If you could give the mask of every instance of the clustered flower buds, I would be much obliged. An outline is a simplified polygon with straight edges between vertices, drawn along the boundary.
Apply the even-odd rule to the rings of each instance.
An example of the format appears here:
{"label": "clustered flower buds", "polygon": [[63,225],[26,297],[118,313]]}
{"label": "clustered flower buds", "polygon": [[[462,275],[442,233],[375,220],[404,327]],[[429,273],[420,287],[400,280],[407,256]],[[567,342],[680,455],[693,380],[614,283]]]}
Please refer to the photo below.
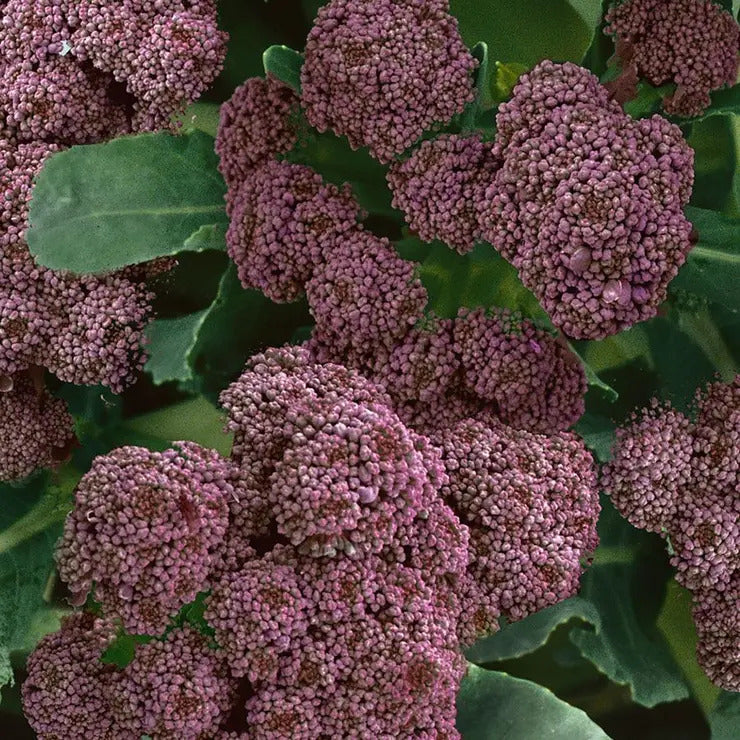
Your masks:
{"label": "clustered flower buds", "polygon": [[668,113],[683,116],[694,116],[703,112],[710,104],[710,92],[723,86],[735,84],[738,70],[738,52],[740,48],[740,29],[731,12],[712,0],[616,0],[607,11],[605,32],[616,39],[616,50],[622,66],[622,74],[636,81],[637,77],[645,77],[654,87],[675,82],[675,91],[663,100],[663,106]]}
{"label": "clustered flower buds", "polygon": [[545,61],[520,78],[510,101],[501,105],[497,114],[498,136],[492,152],[502,163],[487,191],[483,230],[486,237],[517,269],[524,285],[531,289],[557,326],[575,338],[600,338],[653,316],[692,245],[692,227],[681,211],[688,201],[693,180],[693,152],[684,141],[680,129],[659,116],[633,121],[609,96],[593,74],[573,64],[555,64]]}
{"label": "clustered flower buds", "polygon": [[618,432],[613,459],[603,470],[602,483],[618,510],[634,525],[666,536],[671,544],[677,581],[692,591],[695,603],[694,616],[698,634],[697,656],[700,664],[714,683],[730,691],[740,691],[740,624],[737,606],[740,593],[740,468],[738,452],[740,448],[740,375],[730,384],[714,383],[697,399],[698,411],[695,422],[667,406],[661,407],[657,403]]}
{"label": "clustered flower buds", "polygon": [[[83,599],[90,589],[106,615],[103,623],[82,612],[65,622],[60,634],[43,639],[29,662],[30,674],[23,691],[26,714],[41,740],[54,740],[59,730],[49,722],[62,691],[71,694],[60,716],[62,730],[75,719],[83,701],[105,717],[104,737],[198,740],[203,737],[282,738],[351,737],[360,729],[371,737],[455,737],[456,693],[466,667],[459,647],[496,628],[500,614],[514,620],[575,593],[583,557],[595,547],[598,498],[592,459],[581,441],[569,432],[547,435],[518,431],[501,423],[463,422],[428,438],[403,423],[385,390],[344,365],[315,363],[306,347],[287,347],[251,357],[242,376],[221,395],[235,443],[228,459],[188,442],[162,454],[128,446],[98,458],[80,483],[57,555],[61,576],[75,595]],[[130,664],[119,670],[99,661],[121,623],[126,630],[164,636],[162,640],[140,641]],[[205,597],[202,623],[171,619],[199,592]]]}
{"label": "clustered flower buds", "polygon": [[0,374],[0,480],[13,480],[25,477],[38,467],[52,466],[64,459],[75,440],[73,421],[68,412],[66,404],[60,399],[54,397],[43,387],[37,388],[29,375],[19,373],[14,376]]}
{"label": "clustered flower buds", "polygon": [[404,160],[395,162],[388,171],[387,180],[393,195],[393,206],[403,211],[409,226],[425,241],[441,240],[461,253],[469,252],[481,237],[479,224],[485,203],[485,191],[495,177],[496,162],[491,153],[489,144],[483,141],[479,134],[467,135],[445,134],[423,142]]}
{"label": "clustered flower buds", "polygon": [[[121,134],[173,127],[173,116],[202,93],[218,72],[225,54],[225,35],[216,28],[216,4],[210,0],[108,3],[101,0],[10,0],[0,4],[0,269],[0,373],[10,376],[36,366],[51,370],[61,380],[81,384],[105,384],[118,393],[133,380],[144,363],[141,334],[151,316],[151,294],[136,270],[108,275],[78,277],[36,266],[24,240],[33,180],[49,155],[71,145],[98,142]],[[18,414],[37,417],[40,409],[50,409],[44,424],[53,430],[59,427],[54,404],[37,405]],[[49,463],[42,441],[37,462],[25,471]],[[32,463],[29,446],[25,462]]]}
{"label": "clustered flower buds", "polygon": [[301,102],[309,122],[320,131],[330,130],[347,137],[352,147],[367,146],[374,157],[383,162],[404,151],[435,123],[446,123],[473,98],[472,73],[477,64],[460,37],[456,19],[449,14],[446,0],[370,0],[359,3],[352,0],[332,0],[320,9],[306,43],[304,64],[301,73]]}

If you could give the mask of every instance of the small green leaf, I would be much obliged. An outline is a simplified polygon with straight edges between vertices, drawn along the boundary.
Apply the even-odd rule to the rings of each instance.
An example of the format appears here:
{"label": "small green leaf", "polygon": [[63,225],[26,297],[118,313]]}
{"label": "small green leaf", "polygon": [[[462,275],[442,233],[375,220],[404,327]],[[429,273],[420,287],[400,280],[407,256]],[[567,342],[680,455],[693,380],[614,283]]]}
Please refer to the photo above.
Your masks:
{"label": "small green leaf", "polygon": [[208,448],[215,449],[224,455],[230,455],[232,436],[223,431],[225,423],[225,412],[214,407],[204,397],[198,397],[146,414],[128,420],[122,428],[131,432],[170,443],[182,440],[190,440]]}
{"label": "small green leaf", "polygon": [[551,691],[535,683],[513,677],[503,672],[489,671],[471,664],[459,690],[457,702],[457,728],[465,740],[532,740],[542,738],[553,740],[609,740],[607,735],[582,711],[557,698]]}
{"label": "small green leaf", "polygon": [[200,252],[208,250],[226,251],[226,228],[225,224],[218,223],[216,224],[210,224],[201,226],[185,240],[182,247],[182,251],[195,252]]}
{"label": "small green leaf", "polygon": [[689,253],[687,260],[671,284],[671,288],[680,288],[706,298],[710,301],[719,303],[734,311],[740,311],[740,292],[738,288],[740,281],[740,218],[727,216],[715,211],[689,207],[685,213],[698,231],[699,241]]}
{"label": "small green leaf", "polygon": [[615,425],[609,418],[587,411],[579,420],[573,430],[583,439],[585,444],[595,455],[597,460],[603,463],[609,460],[615,439]]}
{"label": "small green leaf", "polygon": [[284,83],[300,94],[300,77],[303,60],[303,55],[295,50],[283,45],[274,45],[267,48],[263,54],[263,64],[265,73],[271,75]]}
{"label": "small green leaf", "polygon": [[180,117],[183,133],[189,133],[196,130],[202,131],[212,137],[216,136],[219,124],[220,106],[216,103],[199,101],[189,105]]}
{"label": "small green leaf", "polygon": [[[80,273],[91,273],[109,271],[182,251],[185,243],[201,226],[226,223],[224,201],[225,185],[218,171],[212,138],[200,130],[182,136],[160,133],[123,137],[107,143],[72,147],[49,158],[38,178],[31,204],[27,240],[32,253],[43,266]],[[203,249],[203,238],[199,237],[192,243]]]}
{"label": "small green leaf", "polygon": [[520,657],[536,650],[545,644],[554,629],[574,618],[596,625],[601,625],[598,613],[592,603],[575,596],[532,615],[520,621],[506,625],[498,632],[482,639],[466,651],[466,658],[473,663],[484,664]]}
{"label": "small green leaf", "polygon": [[570,342],[568,344],[572,352],[579,358],[584,369],[588,385],[599,389],[609,401],[613,402],[617,400],[619,396],[616,390],[602,380],[589,364],[579,353]]}
{"label": "small green leaf", "polygon": [[170,381],[186,382],[193,379],[193,374],[190,357],[196,343],[198,334],[207,313],[207,309],[189,315],[172,319],[158,319],[152,322],[147,329],[149,357],[144,369],[152,375],[153,382],[157,385]]}
{"label": "small green leaf", "polygon": [[504,63],[497,61],[495,63],[495,73],[493,85],[493,91],[494,99],[500,102],[507,100],[510,96],[520,76],[528,70],[527,66],[519,63]]}

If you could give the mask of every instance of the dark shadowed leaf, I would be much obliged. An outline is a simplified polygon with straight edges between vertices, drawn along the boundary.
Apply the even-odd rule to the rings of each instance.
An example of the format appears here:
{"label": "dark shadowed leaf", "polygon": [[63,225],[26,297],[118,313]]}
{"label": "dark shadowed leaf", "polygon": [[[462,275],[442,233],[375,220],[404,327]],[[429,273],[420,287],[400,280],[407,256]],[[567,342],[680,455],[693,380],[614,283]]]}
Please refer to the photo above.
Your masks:
{"label": "dark shadowed leaf", "polygon": [[190,356],[196,342],[198,333],[208,311],[204,310],[186,316],[170,319],[158,319],[152,322],[147,329],[149,357],[144,369],[151,374],[154,383],[158,385],[170,381],[186,382],[193,378]]}
{"label": "dark shadowed leaf", "polygon": [[486,670],[471,664],[459,690],[457,702],[457,727],[464,740],[533,740],[543,738],[554,740],[608,740],[608,736],[582,711],[557,698],[551,691],[539,685],[501,672]]}
{"label": "dark shadowed leaf", "polygon": [[518,657],[533,652],[546,643],[553,630],[574,618],[596,625],[600,624],[598,613],[592,603],[575,596],[529,616],[523,620],[506,625],[498,632],[482,639],[465,652],[469,661],[479,664],[485,664]]}
{"label": "dark shadowed leaf", "polygon": [[720,695],[708,717],[711,730],[711,740],[737,740],[738,734],[738,728],[740,728],[740,694],[722,691]]}
{"label": "dark shadowed leaf", "polygon": [[583,577],[579,596],[593,604],[600,617],[600,625],[596,629],[574,626],[571,631],[571,639],[587,659],[616,683],[628,684],[634,701],[650,708],[660,703],[685,699],[689,693],[683,677],[655,623],[663,602],[666,583],[671,573],[663,543],[658,536],[639,531],[622,519],[606,497],[602,497],[603,510],[599,522],[600,545],[595,554],[594,562]]}
{"label": "dark shadowed leaf", "polygon": [[213,248],[213,231],[199,232],[200,227],[226,223],[223,198],[226,188],[217,169],[217,159],[213,149],[213,138],[199,130],[182,136],[160,133],[124,137],[107,143],[73,147],[50,158],[39,175],[31,205],[27,238],[32,253],[44,266],[80,273],[104,272],[183,251],[185,242],[198,231],[189,248],[198,249]]}
{"label": "dark shadowed leaf", "polygon": [[672,288],[679,288],[704,297],[710,301],[719,303],[734,311],[740,311],[740,292],[737,287],[740,283],[740,218],[730,217],[715,211],[691,207],[686,209],[686,214],[699,233],[699,241],[689,253],[687,260],[671,284]]}

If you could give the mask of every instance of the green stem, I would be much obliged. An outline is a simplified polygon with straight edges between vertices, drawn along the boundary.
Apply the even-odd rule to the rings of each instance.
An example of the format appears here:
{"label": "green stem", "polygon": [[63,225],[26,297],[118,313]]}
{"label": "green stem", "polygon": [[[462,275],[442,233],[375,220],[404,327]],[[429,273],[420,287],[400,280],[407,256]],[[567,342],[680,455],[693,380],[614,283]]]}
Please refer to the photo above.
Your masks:
{"label": "green stem", "polygon": [[44,498],[26,514],[6,529],[0,535],[0,554],[4,554],[35,535],[44,531],[52,525],[62,522],[72,508],[71,502],[60,502],[56,496],[52,496]]}

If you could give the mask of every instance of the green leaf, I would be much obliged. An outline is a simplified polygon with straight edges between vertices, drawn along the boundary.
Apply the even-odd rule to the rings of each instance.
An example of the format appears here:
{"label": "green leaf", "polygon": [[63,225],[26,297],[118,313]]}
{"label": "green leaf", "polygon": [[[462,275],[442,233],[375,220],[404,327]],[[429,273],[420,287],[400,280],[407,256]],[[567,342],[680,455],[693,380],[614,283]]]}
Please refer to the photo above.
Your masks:
{"label": "green leaf", "polygon": [[128,420],[121,428],[134,433],[155,438],[170,443],[182,440],[190,440],[208,448],[215,449],[224,455],[230,455],[232,436],[223,431],[225,423],[225,412],[216,408],[203,397],[198,397],[146,414]]}
{"label": "green leaf", "polygon": [[61,523],[66,513],[71,507],[71,488],[51,485],[50,475],[37,475],[22,486],[0,486],[0,498],[2,502],[0,509],[0,687],[13,682],[10,656],[13,651],[28,649],[29,643],[41,637],[40,625],[45,625],[47,629],[54,629],[54,622],[43,618],[48,609],[44,595],[54,569],[53,554],[55,544],[61,532]]}
{"label": "green leaf", "polygon": [[687,260],[671,284],[671,288],[680,288],[704,297],[710,301],[719,303],[734,311],[740,311],[740,292],[737,287],[740,282],[740,218],[727,216],[715,211],[689,207],[685,213],[698,231],[699,241],[689,253]]}
{"label": "green leaf", "polygon": [[711,730],[711,740],[737,740],[738,734],[738,727],[740,727],[740,694],[722,691],[708,718]]}
{"label": "green leaf", "polygon": [[231,263],[222,277],[216,299],[208,310],[199,331],[196,344],[190,355],[202,391],[215,401],[219,393],[240,374],[248,357],[268,346],[279,346],[289,341],[296,329],[312,322],[305,302],[277,305],[272,303],[260,292],[243,288],[239,280],[235,266]]}
{"label": "green leaf", "polygon": [[300,94],[300,77],[303,60],[302,54],[284,45],[274,45],[267,48],[263,54],[263,65],[266,74],[270,74],[287,85]]}
{"label": "green leaf", "polygon": [[574,626],[569,637],[588,660],[615,682],[628,685],[634,701],[649,708],[664,702],[681,700],[689,695],[687,686],[655,622],[662,606],[666,583],[672,574],[663,543],[658,536],[637,530],[620,517],[607,498],[602,498],[603,509],[599,522],[600,543],[591,566],[583,577],[580,597],[590,602],[599,611],[600,623],[595,630]]}
{"label": "green leaf", "polygon": [[527,617],[523,620],[506,625],[498,632],[482,639],[466,651],[466,658],[473,663],[484,664],[520,657],[533,652],[546,643],[552,631],[561,625],[575,618],[596,625],[600,625],[599,614],[591,603],[577,596],[575,596]]}
{"label": "green leaf", "polygon": [[579,358],[584,369],[588,385],[599,389],[611,403],[615,401],[619,398],[616,390],[602,380],[590,365],[575,348],[572,343],[568,342],[568,345],[573,353]]}
{"label": "green leaf", "polygon": [[707,716],[716,703],[721,691],[711,682],[697,662],[696,655],[697,634],[692,614],[692,594],[672,579],[667,586],[665,599],[657,621],[658,627],[662,633],[691,690],[692,695]]}
{"label": "green leaf", "polygon": [[207,250],[226,251],[226,244],[225,240],[226,232],[226,224],[218,223],[204,225],[200,227],[185,240],[182,246],[182,251],[193,252],[202,252]]}
{"label": "green leaf", "polygon": [[595,455],[598,461],[605,462],[610,458],[612,449],[615,439],[615,425],[610,419],[604,416],[587,411],[579,420],[573,429],[584,441],[586,445]]}
{"label": "green leaf", "polygon": [[[43,266],[80,273],[91,273],[108,271],[183,251],[185,243],[201,226],[226,223],[224,202],[225,186],[218,171],[212,138],[199,130],[182,136],[160,133],[123,137],[107,143],[72,147],[49,158],[38,178],[30,208],[27,240],[32,253]],[[203,249],[203,241],[200,237],[190,244]]]}
{"label": "green leaf", "polygon": [[144,369],[152,375],[153,383],[157,385],[170,381],[186,382],[193,379],[193,374],[190,357],[196,343],[198,333],[207,314],[207,309],[189,315],[172,319],[157,319],[150,324],[146,332],[149,342],[149,358]]}
{"label": "green leaf", "polygon": [[219,124],[220,106],[216,103],[199,101],[189,105],[180,117],[183,129],[183,133],[188,133],[198,130],[203,132],[212,137],[216,136]]}
{"label": "green leaf", "polygon": [[481,40],[487,43],[493,57],[504,62],[518,62],[532,67],[544,58],[562,61],[580,62],[589,46],[601,16],[601,0],[519,0],[515,6],[508,0],[450,0],[451,13],[458,18],[463,39],[470,46]]}
{"label": "green leaf", "polygon": [[532,682],[512,677],[505,673],[486,670],[471,664],[459,690],[457,704],[457,727],[464,740],[532,740],[542,738],[553,740],[608,740],[608,736],[582,711],[562,701],[546,688]]}

